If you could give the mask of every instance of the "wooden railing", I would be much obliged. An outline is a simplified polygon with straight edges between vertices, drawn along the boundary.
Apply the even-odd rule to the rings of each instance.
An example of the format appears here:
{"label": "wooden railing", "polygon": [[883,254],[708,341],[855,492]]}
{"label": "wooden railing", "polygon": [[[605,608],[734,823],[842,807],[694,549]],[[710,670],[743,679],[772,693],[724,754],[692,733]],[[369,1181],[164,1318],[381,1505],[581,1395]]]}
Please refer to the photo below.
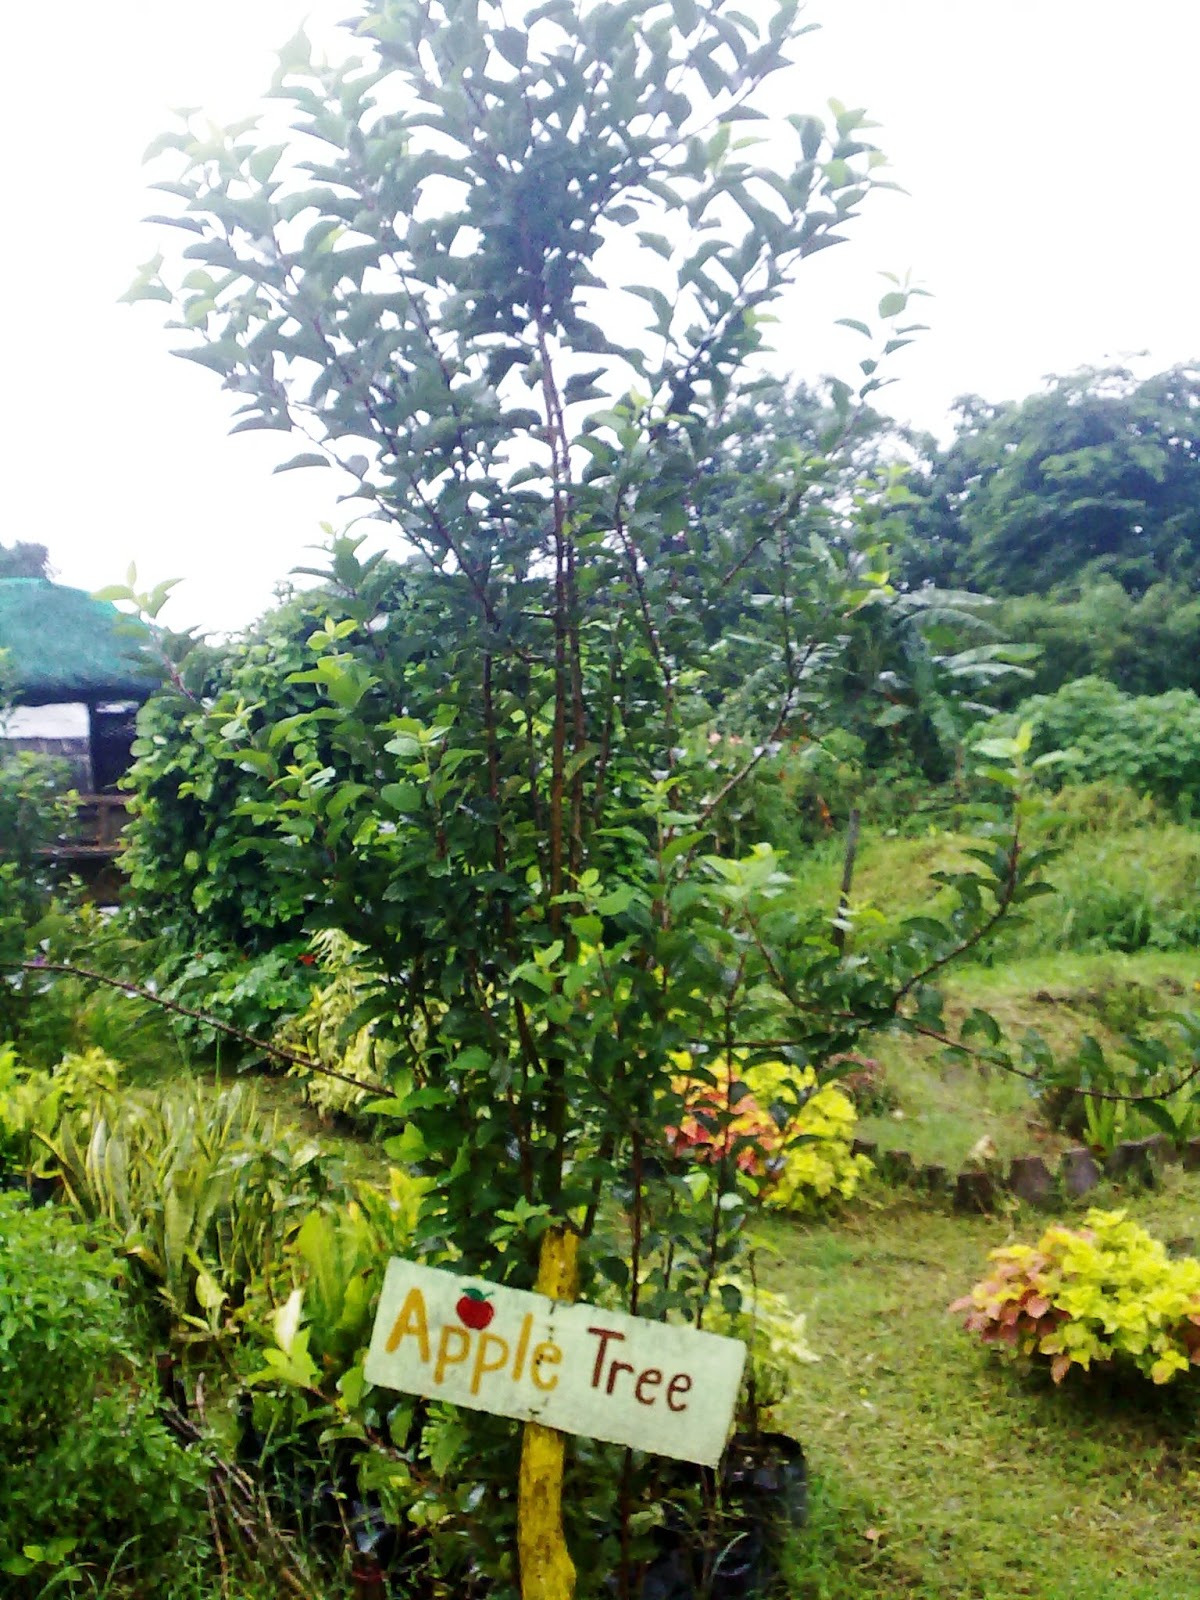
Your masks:
{"label": "wooden railing", "polygon": [[123,794],[105,793],[79,796],[74,824],[69,835],[41,850],[42,855],[57,861],[112,860],[121,850],[120,836],[127,819],[127,799]]}

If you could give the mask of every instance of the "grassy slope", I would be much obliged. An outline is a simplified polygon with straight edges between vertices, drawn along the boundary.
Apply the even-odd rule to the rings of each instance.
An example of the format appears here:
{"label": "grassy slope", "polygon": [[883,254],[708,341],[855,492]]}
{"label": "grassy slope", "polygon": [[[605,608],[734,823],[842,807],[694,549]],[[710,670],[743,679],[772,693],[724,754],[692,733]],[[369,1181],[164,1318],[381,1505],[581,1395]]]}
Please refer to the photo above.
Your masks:
{"label": "grassy slope", "polygon": [[[1029,1028],[1039,1032],[1059,1058],[1069,1057],[1085,1033],[1092,1033],[1109,1049],[1117,1039],[1115,1029],[1133,1023],[1149,1003],[1168,1009],[1187,1004],[1200,980],[1200,952],[1145,952],[1134,954],[1106,953],[1029,956],[988,968],[964,968],[946,979],[947,1013],[952,1019],[979,1005],[996,1016],[1007,1036],[1016,1038]],[[885,1148],[907,1149],[920,1161],[959,1166],[980,1137],[991,1137],[1001,1157],[1032,1153],[1047,1154],[1076,1141],[1048,1129],[1027,1082],[944,1062],[939,1046],[902,1036],[882,1035],[865,1047],[887,1068],[888,1081],[899,1098],[901,1118],[886,1114],[861,1118],[860,1133]],[[1132,1113],[1124,1130],[1130,1138],[1157,1130]]]}
{"label": "grassy slope", "polygon": [[[944,1308],[980,1275],[987,1251],[1012,1236],[1036,1237],[1040,1219],[967,1219],[931,1212],[906,1203],[881,1212],[865,1208],[829,1226],[771,1225],[768,1241],[779,1251],[769,1279],[810,1315],[810,1335],[824,1359],[800,1373],[781,1421],[805,1443],[815,1481],[812,1528],[799,1542],[788,1593],[801,1600],[1002,1600],[1011,1595],[1058,1600],[1192,1600],[1200,1591],[1200,1414],[1195,1397],[1168,1407],[1062,1389],[1004,1368],[969,1339]],[[1200,1231],[1200,1178],[1173,1177],[1160,1193],[1127,1198],[1131,1212],[1161,1237]]]}
{"label": "grassy slope", "polygon": [[[1037,826],[1062,852],[1047,871],[1058,892],[1034,902],[1024,922],[1013,922],[981,953],[987,964],[947,969],[943,984],[951,1019],[978,1005],[993,1012],[1010,1038],[1035,1029],[1061,1058],[1070,1056],[1086,1032],[1110,1049],[1121,1029],[1142,1023],[1152,1008],[1171,1009],[1195,1000],[1200,980],[1200,831],[1158,816],[1147,803],[1097,788],[1078,791]],[[918,1160],[956,1166],[983,1136],[991,1137],[1001,1156],[1056,1150],[1067,1141],[1047,1130],[1026,1085],[1018,1079],[984,1078],[964,1067],[945,1065],[938,1048],[903,1036],[881,1035],[863,1047],[884,1063],[902,1116],[865,1117],[860,1132],[886,1148],[909,1149]],[[946,891],[931,881],[934,872],[964,864],[965,836],[935,829],[918,836],[865,836],[852,893],[859,942],[884,940],[898,921],[944,900]],[[793,862],[805,901],[833,912],[841,869],[840,847],[832,841]],[[1126,1136],[1156,1131],[1131,1115]]]}
{"label": "grassy slope", "polygon": [[[1073,803],[1082,814],[1053,813],[1032,829],[1039,846],[1048,844],[1061,851],[1045,873],[1059,892],[1034,902],[1021,926],[1014,923],[991,946],[993,960],[1064,951],[1166,949],[1200,945],[1200,829],[1152,815],[1130,820],[1121,816],[1119,802],[1114,803],[1112,826],[1103,813],[1085,809],[1092,797],[1086,792]],[[859,852],[850,906],[859,919],[859,938],[886,938],[889,925],[906,916],[926,912],[947,892],[931,881],[933,872],[970,865],[962,851],[971,841],[963,834],[934,829],[916,836],[865,835]],[[842,863],[840,842],[833,840],[789,862],[807,902],[834,912]]]}

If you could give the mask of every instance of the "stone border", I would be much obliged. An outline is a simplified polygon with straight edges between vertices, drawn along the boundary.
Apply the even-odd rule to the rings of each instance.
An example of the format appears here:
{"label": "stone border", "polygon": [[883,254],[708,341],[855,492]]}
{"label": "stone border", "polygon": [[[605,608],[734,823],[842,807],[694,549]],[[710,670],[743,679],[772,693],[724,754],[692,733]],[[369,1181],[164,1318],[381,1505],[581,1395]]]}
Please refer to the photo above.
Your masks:
{"label": "stone border", "polygon": [[1053,1173],[1040,1154],[1012,1158],[1006,1173],[998,1168],[966,1168],[953,1175],[947,1166],[918,1164],[910,1153],[902,1150],[879,1150],[876,1141],[855,1138],[851,1153],[867,1155],[884,1181],[916,1189],[932,1195],[951,1198],[956,1211],[986,1213],[994,1210],[999,1194],[1007,1192],[1029,1205],[1051,1210],[1061,1195],[1078,1199],[1096,1187],[1103,1178],[1152,1178],[1157,1167],[1179,1161],[1186,1170],[1200,1170],[1200,1138],[1191,1139],[1180,1148],[1163,1134],[1119,1143],[1101,1163],[1084,1145],[1064,1150]]}

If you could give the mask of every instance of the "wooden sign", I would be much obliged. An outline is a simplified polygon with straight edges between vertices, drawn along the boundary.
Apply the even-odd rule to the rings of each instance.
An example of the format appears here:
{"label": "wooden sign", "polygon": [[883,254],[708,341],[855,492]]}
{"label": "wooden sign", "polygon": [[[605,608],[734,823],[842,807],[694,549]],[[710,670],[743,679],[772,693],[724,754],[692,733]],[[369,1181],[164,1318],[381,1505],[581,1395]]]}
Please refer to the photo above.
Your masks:
{"label": "wooden sign", "polygon": [[746,1354],[740,1341],[582,1304],[561,1302],[393,1258],[389,1263],[365,1369],[367,1380],[374,1384],[710,1466],[716,1466],[728,1437]]}

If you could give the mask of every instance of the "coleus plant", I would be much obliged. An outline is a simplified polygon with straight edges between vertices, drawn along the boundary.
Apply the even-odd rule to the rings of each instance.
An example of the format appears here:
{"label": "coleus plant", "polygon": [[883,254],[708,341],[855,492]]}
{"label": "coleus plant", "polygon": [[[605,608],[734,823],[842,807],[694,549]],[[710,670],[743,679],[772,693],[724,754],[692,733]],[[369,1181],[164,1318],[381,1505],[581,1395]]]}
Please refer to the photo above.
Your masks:
{"label": "coleus plant", "polygon": [[1035,1246],[1016,1244],[991,1251],[992,1273],[949,1308],[964,1313],[966,1329],[1010,1356],[1047,1363],[1056,1385],[1073,1370],[1128,1367],[1161,1386],[1200,1364],[1200,1262],[1193,1258],[1171,1259],[1162,1244],[1119,1211],[1091,1210],[1078,1230],[1053,1224]]}

